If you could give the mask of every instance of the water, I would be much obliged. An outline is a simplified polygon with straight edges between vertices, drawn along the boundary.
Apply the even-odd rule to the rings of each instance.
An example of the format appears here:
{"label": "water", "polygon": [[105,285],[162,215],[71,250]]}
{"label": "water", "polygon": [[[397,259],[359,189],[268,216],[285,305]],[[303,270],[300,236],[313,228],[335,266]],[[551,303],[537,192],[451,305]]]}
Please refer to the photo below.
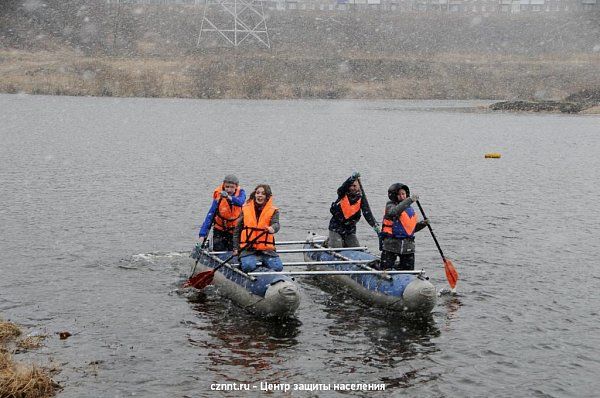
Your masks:
{"label": "water", "polygon": [[[44,348],[17,357],[62,369],[53,377],[65,387],[59,397],[184,396],[196,397],[232,395],[210,390],[212,383],[248,383],[258,388],[239,396],[261,396],[260,383],[386,383],[386,392],[349,392],[350,396],[498,396],[587,397],[600,387],[600,334],[597,254],[600,219],[598,172],[600,168],[600,116],[494,114],[471,108],[481,103],[425,101],[216,101],[53,97],[0,95],[0,237],[0,316],[23,325],[27,333],[48,333]],[[225,174],[236,173],[247,190],[261,182],[270,183],[281,212],[282,230],[278,239],[302,239],[310,229],[324,234],[336,188],[355,170],[360,171],[374,213],[382,214],[388,185],[400,180],[418,194],[447,257],[452,259],[461,277],[458,296],[441,295],[430,319],[402,319],[367,307],[341,292],[302,278],[302,302],[296,318],[276,323],[255,318],[223,299],[211,287],[195,303],[176,293],[178,285],[187,277],[191,264],[186,252],[191,249],[216,185]],[[426,229],[417,238],[417,266],[425,268],[438,290],[447,289],[442,262]],[[358,230],[360,241],[376,249],[375,236],[363,219]],[[295,391],[272,396],[342,396],[342,392]],[[486,152],[502,152],[502,159],[483,159]],[[74,336],[60,341],[55,333],[66,330]]]}

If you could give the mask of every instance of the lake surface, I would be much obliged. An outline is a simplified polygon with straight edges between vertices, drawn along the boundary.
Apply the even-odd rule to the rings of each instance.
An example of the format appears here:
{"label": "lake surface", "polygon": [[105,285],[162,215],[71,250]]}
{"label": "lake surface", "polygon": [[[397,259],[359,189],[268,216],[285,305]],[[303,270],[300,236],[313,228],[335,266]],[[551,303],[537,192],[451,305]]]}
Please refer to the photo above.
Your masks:
{"label": "lake surface", "polygon": [[[89,98],[0,95],[0,317],[23,325],[25,333],[48,334],[44,347],[15,358],[61,369],[54,377],[64,388],[58,397],[172,397],[261,396],[260,383],[319,384],[350,383],[385,384],[385,392],[277,391],[270,396],[535,397],[593,397],[600,386],[600,273],[598,265],[600,226],[600,116],[491,113],[476,108],[486,102],[402,101],[211,101],[198,100]],[[430,319],[403,319],[366,306],[341,292],[307,278],[298,278],[303,300],[295,318],[283,321],[257,320],[210,289],[196,301],[177,293],[192,264],[188,255],[211,200],[210,195],[225,174],[236,173],[247,191],[262,181],[271,184],[281,216],[280,240],[303,239],[309,231],[325,234],[336,189],[355,170],[360,172],[374,214],[382,214],[389,184],[400,181],[418,193],[446,256],[452,259],[459,273],[458,295],[441,294]],[[426,229],[417,236],[417,268],[424,268],[439,292],[447,290],[442,261]],[[258,388],[248,392],[210,391],[213,383],[247,383]],[[361,242],[377,250],[376,237],[363,219],[358,231]],[[502,159],[484,159],[485,152],[501,152]],[[74,336],[60,341],[56,333],[65,330]]]}

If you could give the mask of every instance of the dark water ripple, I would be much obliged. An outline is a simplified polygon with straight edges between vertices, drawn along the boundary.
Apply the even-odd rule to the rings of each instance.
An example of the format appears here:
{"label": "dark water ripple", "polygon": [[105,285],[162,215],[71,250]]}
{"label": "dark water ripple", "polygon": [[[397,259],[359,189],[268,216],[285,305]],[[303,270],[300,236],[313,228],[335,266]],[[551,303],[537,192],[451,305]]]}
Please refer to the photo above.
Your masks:
{"label": "dark water ripple", "polygon": [[[600,386],[600,334],[597,254],[600,219],[598,173],[600,166],[599,117],[477,113],[461,102],[357,101],[205,101],[9,96],[0,96],[0,237],[0,316],[23,324],[29,333],[48,333],[43,349],[16,356],[60,367],[61,397],[176,396],[202,397],[231,395],[210,391],[210,383],[386,383],[386,392],[297,392],[272,396],[591,397]],[[442,294],[431,316],[425,319],[404,318],[373,309],[322,282],[300,277],[302,303],[295,318],[275,322],[256,319],[221,297],[213,286],[201,294],[180,294],[177,288],[191,270],[188,253],[220,176],[235,171],[248,189],[260,182],[270,182],[282,211],[281,240],[304,238],[309,229],[324,233],[336,187],[354,170],[360,170],[374,212],[381,215],[389,183],[403,181],[419,194],[447,256],[453,260],[461,276],[458,295],[448,295],[442,263],[430,235],[419,234],[417,260]],[[358,227],[362,243],[376,249],[377,241],[365,222]],[[502,152],[501,160],[483,159],[484,152]],[[74,336],[60,341],[55,334],[66,329]],[[261,391],[250,391],[242,396],[261,396]]]}

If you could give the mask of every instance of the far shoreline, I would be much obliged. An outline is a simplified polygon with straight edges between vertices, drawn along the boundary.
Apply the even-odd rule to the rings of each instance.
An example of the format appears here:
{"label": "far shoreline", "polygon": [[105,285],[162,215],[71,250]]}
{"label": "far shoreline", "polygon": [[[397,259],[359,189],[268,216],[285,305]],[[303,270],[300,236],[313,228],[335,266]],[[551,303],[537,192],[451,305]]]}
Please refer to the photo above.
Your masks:
{"label": "far shoreline", "polygon": [[338,102],[359,103],[376,110],[389,111],[441,111],[475,113],[492,113],[488,106],[498,101],[491,99],[414,99],[362,98],[343,98],[337,99],[315,98],[294,98],[272,99],[223,98],[214,99],[196,98],[168,97],[124,97],[106,96],[54,94],[35,94],[23,92],[11,93],[0,92],[0,96],[20,98],[27,97],[66,98],[70,100],[75,100],[83,98],[123,100],[165,100],[182,101],[233,102],[264,103],[275,102]]}
{"label": "far shoreline", "polygon": [[[518,82],[520,69],[533,66],[538,69],[563,67],[566,73],[571,69],[593,68],[600,60],[600,55],[580,54],[574,67],[572,54],[562,58],[550,55],[533,60],[527,57],[483,54],[437,54],[433,56],[406,54],[378,58],[370,54],[353,54],[333,55],[324,59],[320,57],[305,58],[282,55],[274,57],[259,53],[242,55],[222,54],[168,57],[137,57],[84,56],[68,49],[55,52],[0,49],[0,92],[10,94],[16,93],[77,96],[163,98],[288,100],[301,99],[377,100],[414,100],[451,101],[464,100],[490,102],[513,98],[533,98],[536,93],[554,100],[560,100],[573,93],[596,85],[595,81],[581,80],[548,82],[543,78],[551,72],[540,73],[539,78],[530,76],[520,84],[507,82]],[[310,76],[302,76],[302,70],[310,70]],[[478,74],[462,73],[477,68]],[[373,70],[372,74],[363,74],[364,69]],[[514,67],[505,67],[508,61]]]}
{"label": "far shoreline", "polygon": [[[290,101],[331,101],[360,102],[373,105],[380,103],[399,104],[398,106],[384,108],[380,110],[428,111],[447,111],[477,113],[496,113],[533,114],[537,113],[558,114],[600,115],[600,104],[594,105],[586,104],[582,105],[582,109],[575,112],[565,112],[558,109],[524,109],[519,105],[525,102],[533,104],[543,103],[546,101],[499,101],[495,99],[434,99],[420,98],[416,99],[402,98],[341,98],[337,99],[321,98],[277,98],[273,99],[221,98],[208,99],[204,98],[123,96],[124,97],[108,96],[57,94],[33,93],[20,92],[12,93],[0,92],[0,95],[8,96],[63,97],[75,99],[80,98],[93,98],[145,100],[190,100],[213,101],[281,102]],[[493,109],[499,104],[505,104],[503,108]]]}

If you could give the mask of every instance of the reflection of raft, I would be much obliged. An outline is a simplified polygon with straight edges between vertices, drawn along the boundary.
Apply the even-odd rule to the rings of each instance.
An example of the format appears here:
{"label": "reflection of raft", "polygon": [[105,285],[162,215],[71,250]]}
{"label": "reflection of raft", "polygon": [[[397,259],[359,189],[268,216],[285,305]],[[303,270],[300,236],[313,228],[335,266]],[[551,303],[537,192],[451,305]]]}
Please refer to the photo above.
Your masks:
{"label": "reflection of raft", "polygon": [[[388,275],[384,274],[374,274],[332,275],[326,277],[328,281],[345,288],[354,296],[372,305],[395,311],[428,314],[434,307],[436,300],[436,289],[427,279],[422,271],[414,271],[413,273]],[[366,259],[377,263],[377,259],[373,254],[359,250],[350,250],[341,252],[325,251],[309,251],[304,254],[306,261],[317,262],[328,262],[323,265],[314,265],[310,268],[321,271],[329,270],[342,271],[359,271],[374,270],[364,263]],[[314,248],[321,248],[322,246],[314,241],[310,241],[305,244],[305,249]],[[353,263],[353,259],[362,263]],[[336,263],[341,262],[336,260],[343,260],[341,265]],[[336,264],[331,264],[332,260]]]}
{"label": "reflection of raft", "polygon": [[[252,313],[263,316],[273,316],[277,317],[293,315],[299,305],[300,297],[298,287],[291,277],[283,275],[268,275],[251,277],[230,264],[226,264],[215,272],[213,283],[217,288],[219,293],[233,301],[238,305]],[[196,246],[190,257],[199,260],[197,268],[199,272],[211,270],[222,263],[231,253],[218,254],[214,255]],[[260,268],[256,271],[267,269]]]}

